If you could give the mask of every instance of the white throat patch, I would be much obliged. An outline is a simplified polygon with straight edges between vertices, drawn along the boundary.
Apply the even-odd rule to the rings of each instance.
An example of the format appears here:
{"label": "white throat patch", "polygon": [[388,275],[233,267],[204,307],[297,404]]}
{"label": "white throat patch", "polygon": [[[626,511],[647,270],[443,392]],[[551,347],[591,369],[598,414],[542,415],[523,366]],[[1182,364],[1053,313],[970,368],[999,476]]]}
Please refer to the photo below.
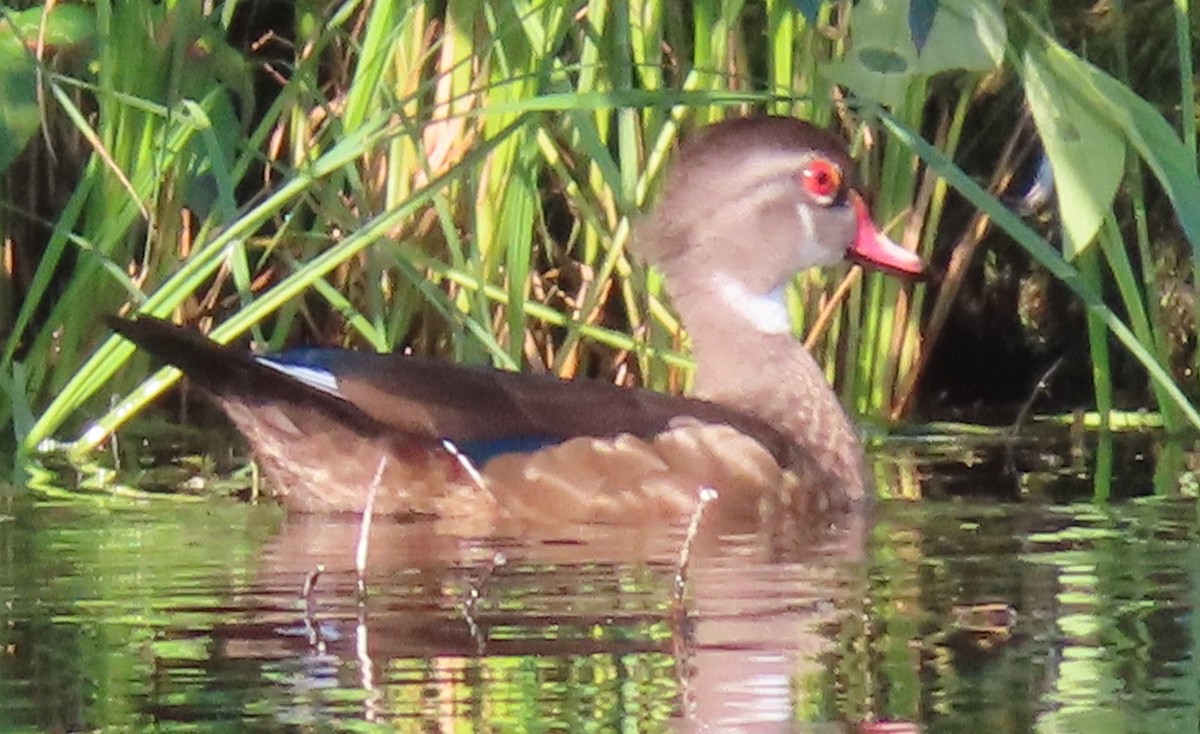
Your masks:
{"label": "white throat patch", "polygon": [[737,279],[719,272],[713,275],[718,298],[734,313],[748,322],[755,330],[765,334],[781,334],[790,333],[792,328],[791,318],[786,304],[785,285],[781,285],[764,295],[753,294]]}

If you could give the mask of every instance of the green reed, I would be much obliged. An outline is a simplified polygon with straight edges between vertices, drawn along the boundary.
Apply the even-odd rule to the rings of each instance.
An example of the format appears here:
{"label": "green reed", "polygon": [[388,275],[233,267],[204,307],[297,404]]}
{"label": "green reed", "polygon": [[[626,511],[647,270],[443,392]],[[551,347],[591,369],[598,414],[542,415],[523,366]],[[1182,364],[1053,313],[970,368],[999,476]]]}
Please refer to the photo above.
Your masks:
{"label": "green reed", "polygon": [[[303,339],[386,351],[406,347],[468,361],[681,389],[688,382],[687,342],[662,295],[661,284],[627,249],[678,138],[701,123],[753,110],[796,115],[842,129],[860,157],[877,218],[894,236],[932,252],[951,188],[957,189],[1083,297],[1097,318],[1147,366],[1160,406],[1175,405],[1189,419],[1196,413],[1165,369],[1150,282],[1137,279],[1109,224],[1100,230],[1101,249],[1131,319],[1132,331],[1099,300],[1099,281],[1086,281],[1044,241],[973,184],[953,162],[967,117],[990,74],[969,44],[952,49],[972,70],[942,69],[957,91],[941,99],[932,72],[913,74],[883,116],[839,93],[833,83],[850,56],[857,30],[848,3],[827,3],[812,23],[788,0],[671,2],[351,2],[331,7],[298,3],[293,26],[239,45],[228,39],[238,3],[219,3],[208,17],[194,4],[97,1],[93,7],[94,43],[76,48],[86,64],[45,56],[34,59],[46,103],[42,130],[11,170],[3,198],[11,243],[46,240],[16,302],[0,318],[0,384],[9,396],[0,413],[27,451],[100,416],[69,448],[83,455],[174,380],[170,371],[136,389],[131,346],[106,334],[99,319],[106,314],[135,310],[197,323],[222,342],[249,332],[266,349]],[[814,347],[856,412],[880,418],[899,417],[923,366],[924,288],[877,276],[811,274],[792,293],[801,333],[820,323]],[[1187,170],[1172,162],[1173,146],[1139,109],[1128,129],[1153,133],[1134,147],[1179,203],[1194,190]],[[17,182],[59,159],[72,173],[48,181],[57,208],[42,213],[20,197]],[[910,132],[935,128],[934,148]],[[1180,59],[1191,37],[1180,15]],[[1008,61],[1020,60],[1019,40],[1009,39]],[[130,395],[104,412],[104,395]]]}

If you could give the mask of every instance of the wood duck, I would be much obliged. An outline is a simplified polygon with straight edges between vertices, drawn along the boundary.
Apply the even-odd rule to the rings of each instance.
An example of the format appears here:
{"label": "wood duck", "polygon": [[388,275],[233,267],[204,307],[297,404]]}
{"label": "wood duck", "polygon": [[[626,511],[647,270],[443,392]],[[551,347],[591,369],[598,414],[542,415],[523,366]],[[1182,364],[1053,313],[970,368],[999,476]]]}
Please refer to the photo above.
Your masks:
{"label": "wood duck", "polygon": [[903,274],[920,274],[920,258],[886,238],[874,225],[862,197],[852,185],[852,163],[839,139],[797,119],[758,116],[717,123],[682,145],[656,210],[637,228],[635,248],[663,271],[670,297],[691,336],[696,366],[693,397],[672,396],[604,383],[457,365],[425,358],[309,348],[268,356],[214,343],[195,332],[147,317],[111,320],[115,330],[167,363],[177,366],[216,400],[249,441],[272,487],[285,507],[300,512],[360,512],[380,466],[376,514],[508,517],[528,521],[634,524],[688,520],[703,485],[717,489],[715,507],[732,516],[755,518],[783,511],[812,517],[853,510],[866,499],[863,452],[857,434],[814,359],[793,337],[783,289],[803,269],[836,264],[847,257]]}

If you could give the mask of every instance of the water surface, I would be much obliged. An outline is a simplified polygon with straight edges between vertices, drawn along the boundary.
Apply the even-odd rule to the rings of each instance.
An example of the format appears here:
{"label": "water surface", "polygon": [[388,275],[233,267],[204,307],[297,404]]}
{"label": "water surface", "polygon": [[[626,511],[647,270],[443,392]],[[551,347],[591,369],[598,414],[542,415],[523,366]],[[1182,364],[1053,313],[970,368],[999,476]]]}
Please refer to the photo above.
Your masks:
{"label": "water surface", "polygon": [[[1200,664],[1195,607],[1200,590],[1196,511],[1185,470],[1161,480],[1155,448],[1118,449],[1123,474],[1101,484],[1086,471],[1096,452],[1024,458],[1008,449],[972,449],[922,457],[906,449],[890,450],[877,465],[885,494],[904,495],[919,487],[932,499],[884,501],[871,525],[849,529],[828,542],[786,548],[751,535],[725,537],[697,549],[682,596],[675,587],[683,533],[595,529],[535,539],[473,537],[428,523],[378,523],[373,530],[366,599],[358,594],[352,559],[358,525],[350,519],[285,518],[276,508],[223,501],[10,502],[0,520],[0,722],[10,731],[179,730],[596,731],[882,731],[881,722],[927,732],[1195,732],[1200,710]],[[317,567],[324,567],[307,599],[301,587]],[[1092,502],[1098,483],[1113,500]]]}

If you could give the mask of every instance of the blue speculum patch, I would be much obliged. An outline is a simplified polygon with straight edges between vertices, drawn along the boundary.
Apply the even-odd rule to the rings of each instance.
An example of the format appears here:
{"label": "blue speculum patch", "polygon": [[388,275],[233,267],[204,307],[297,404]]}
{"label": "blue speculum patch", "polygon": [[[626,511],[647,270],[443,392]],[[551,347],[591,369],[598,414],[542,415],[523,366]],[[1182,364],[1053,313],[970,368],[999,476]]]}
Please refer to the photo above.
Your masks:
{"label": "blue speculum patch", "polygon": [[495,457],[503,454],[520,453],[530,453],[546,447],[561,443],[563,439],[549,436],[516,436],[497,439],[477,440],[454,442],[454,446],[477,466],[482,466]]}
{"label": "blue speculum patch", "polygon": [[272,354],[261,354],[260,357],[282,365],[304,367],[332,371],[332,367],[337,361],[338,354],[345,354],[344,350],[302,347]]}

